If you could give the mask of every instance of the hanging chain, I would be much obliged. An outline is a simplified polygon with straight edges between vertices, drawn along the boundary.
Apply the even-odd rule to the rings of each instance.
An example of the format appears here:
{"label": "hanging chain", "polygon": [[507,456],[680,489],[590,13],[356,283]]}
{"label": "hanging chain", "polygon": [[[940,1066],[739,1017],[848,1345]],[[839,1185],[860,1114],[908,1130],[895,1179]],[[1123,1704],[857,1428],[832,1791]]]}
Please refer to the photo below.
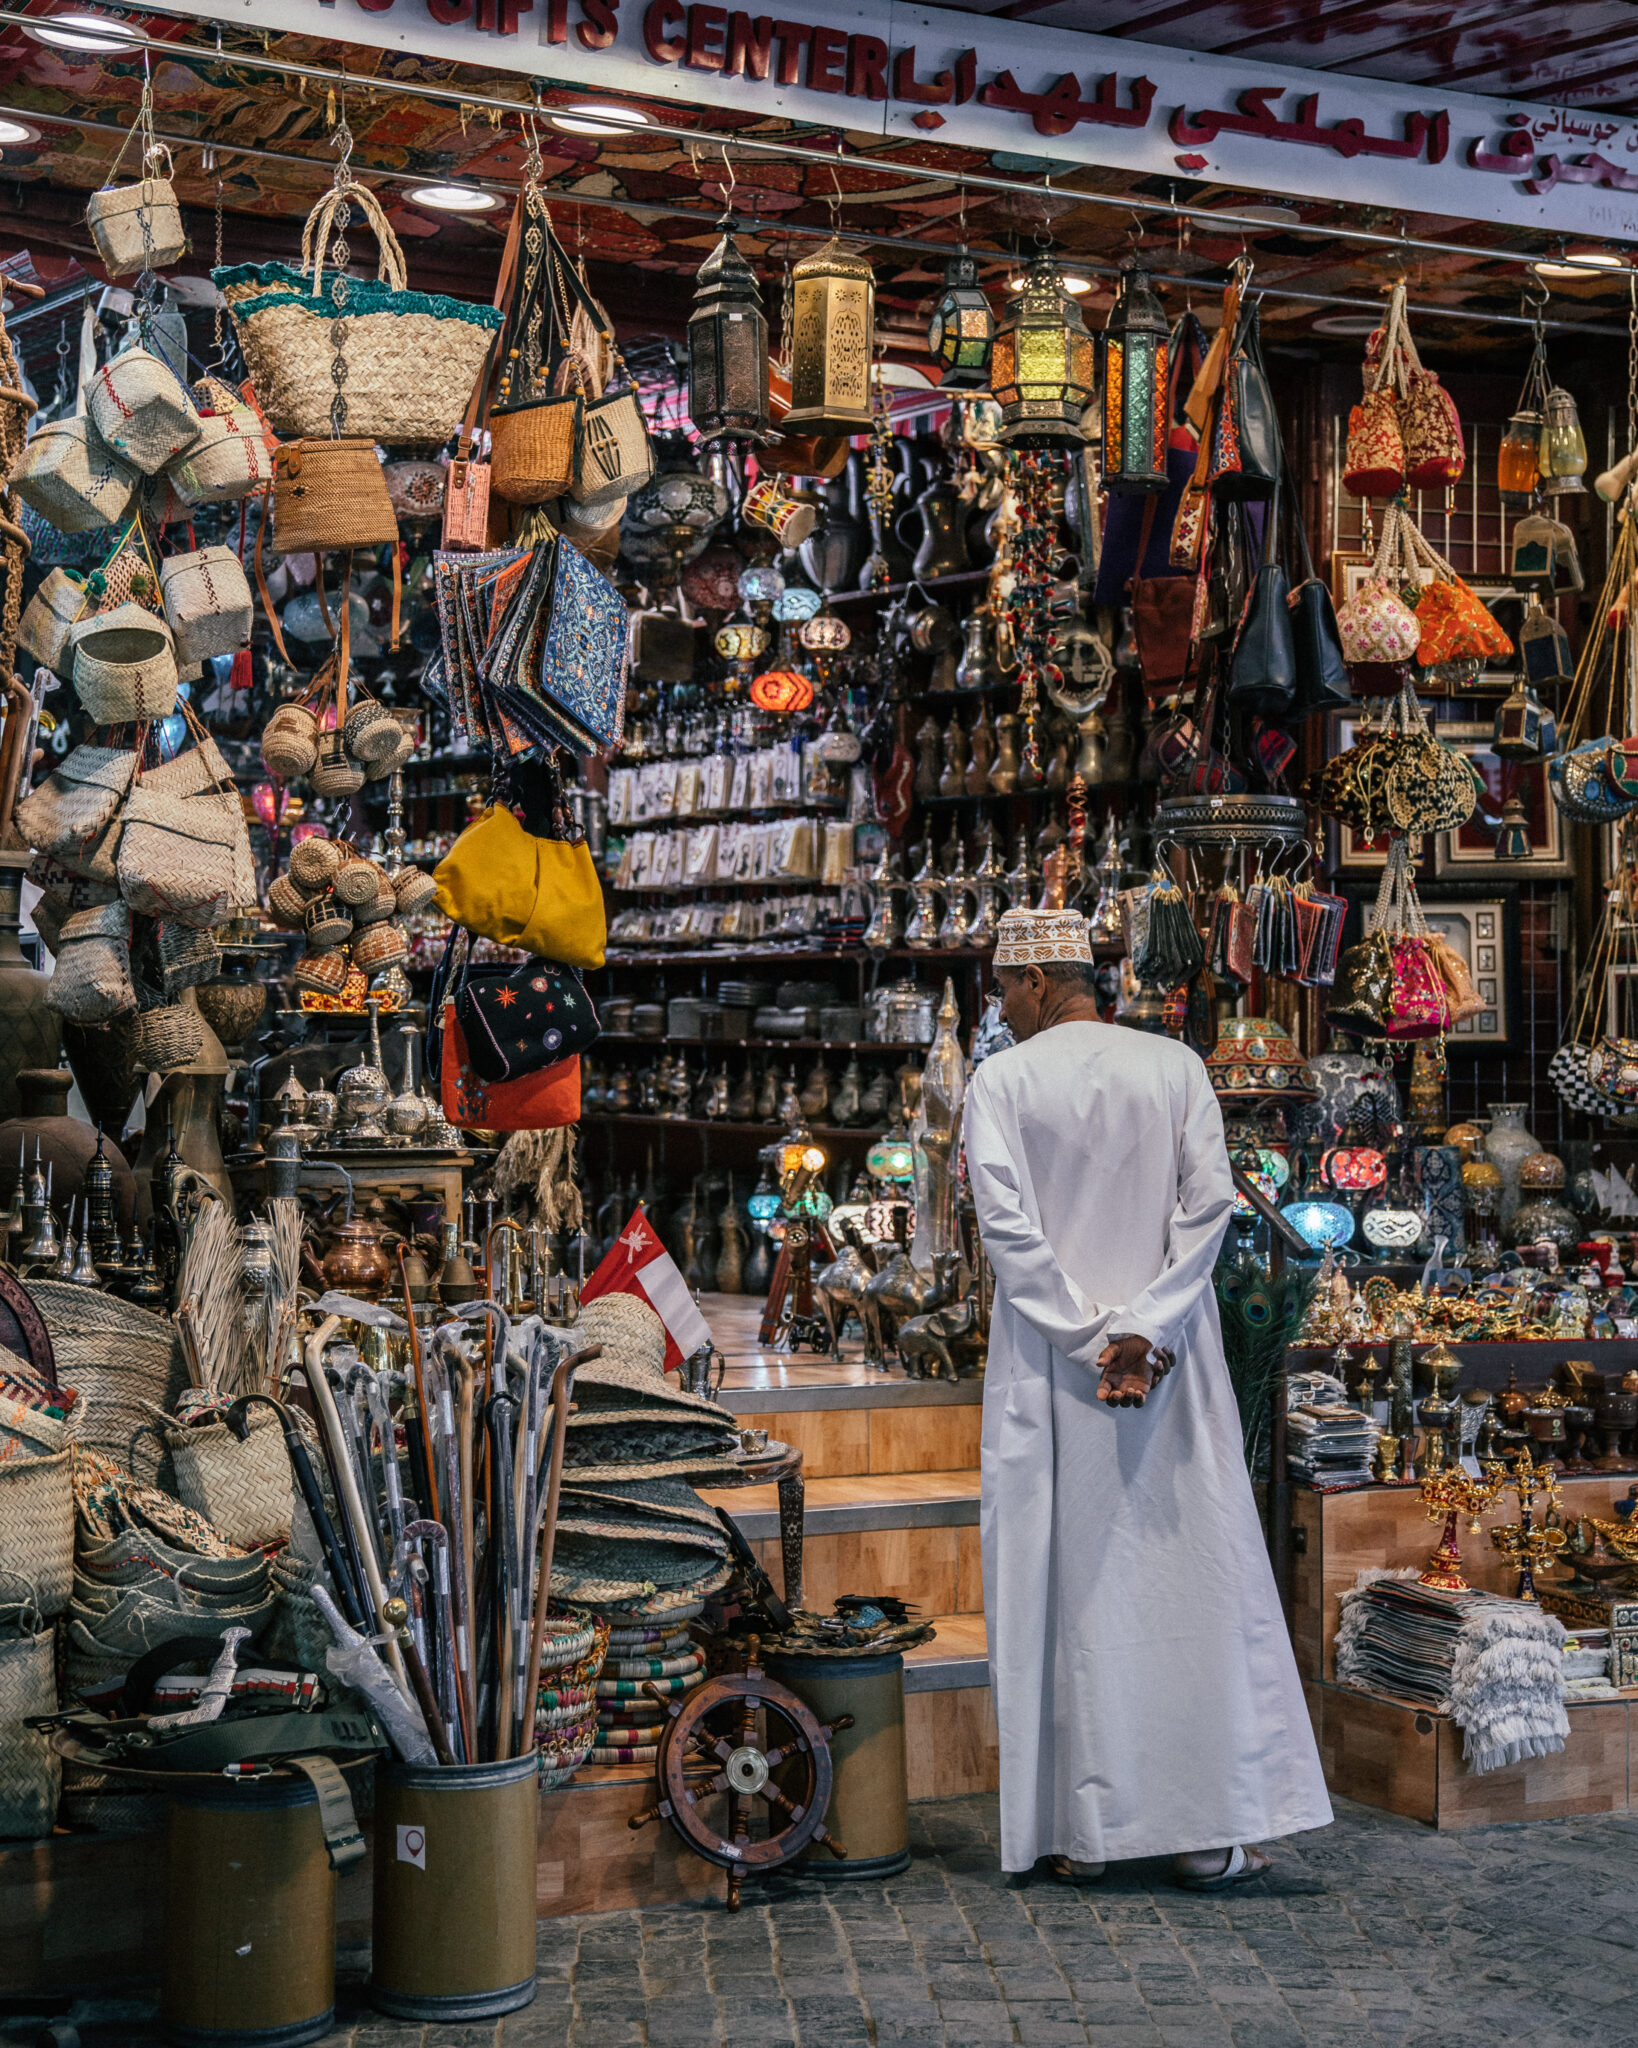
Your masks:
{"label": "hanging chain", "polygon": [[788,380],[792,374],[794,362],[794,288],[792,267],[787,253],[782,276],[780,320],[780,343],[783,359],[783,372]]}
{"label": "hanging chain", "polygon": [[[152,213],[145,188],[138,211],[143,243],[143,262],[135,292],[135,309],[142,346],[148,343],[158,286],[152,267],[153,254]],[[141,143],[141,177],[144,183],[157,174],[160,164],[169,161],[169,152],[158,140],[154,125],[150,61],[146,46],[143,51],[143,78],[137,120]]]}
{"label": "hanging chain", "polygon": [[1626,447],[1628,453],[1638,444],[1638,270],[1629,271],[1629,310],[1628,331]]}
{"label": "hanging chain", "polygon": [[[348,411],[344,388],[348,377],[345,349],[349,334],[347,315],[352,287],[345,271],[352,255],[344,234],[353,216],[350,201],[341,196],[333,211],[334,238],[329,253],[334,267],[329,290],[337,314],[331,325],[331,379],[334,389],[330,410],[331,438],[340,439],[345,434]],[[331,141],[338,154],[332,190],[343,194],[352,189],[351,156],[354,139],[347,121],[344,95]],[[322,247],[316,254],[322,264],[326,255]]]}
{"label": "hanging chain", "polygon": [[[218,271],[223,267],[224,185],[219,168],[216,175],[214,205],[214,270]],[[224,300],[218,289],[213,310],[214,369],[222,367],[225,353],[223,314]]]}

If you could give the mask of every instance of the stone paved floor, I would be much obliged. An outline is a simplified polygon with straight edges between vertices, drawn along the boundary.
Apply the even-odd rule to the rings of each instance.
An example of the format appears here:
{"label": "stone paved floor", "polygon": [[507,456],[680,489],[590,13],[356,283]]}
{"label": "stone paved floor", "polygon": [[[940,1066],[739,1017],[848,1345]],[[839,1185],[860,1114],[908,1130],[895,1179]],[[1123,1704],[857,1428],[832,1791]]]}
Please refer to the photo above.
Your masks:
{"label": "stone paved floor", "polygon": [[[670,1908],[543,1923],[540,1934],[540,1993],[532,2006],[497,2025],[417,2027],[370,2016],[362,1997],[363,1958],[349,1958],[340,1999],[336,2048],[858,2048],[981,2048],[1013,2042],[1024,2048],[1341,2048],[1381,2042],[1397,2048],[1638,2047],[1638,1817],[1552,1822],[1443,1836],[1344,1802],[1333,1828],[1277,1845],[1271,1876],[1222,1899],[1176,1892],[1155,1865],[1122,1865],[1097,1887],[1077,1891],[1040,1878],[1023,1890],[1002,1887],[995,1854],[996,1801],[981,1796],[914,1807],[915,1864],[897,1881],[855,1885],[774,1882],[732,1919],[718,1909]],[[68,2015],[86,2048],[154,2048],[151,1998],[81,2005]],[[37,2022],[0,2024],[0,2040],[34,2042]]]}

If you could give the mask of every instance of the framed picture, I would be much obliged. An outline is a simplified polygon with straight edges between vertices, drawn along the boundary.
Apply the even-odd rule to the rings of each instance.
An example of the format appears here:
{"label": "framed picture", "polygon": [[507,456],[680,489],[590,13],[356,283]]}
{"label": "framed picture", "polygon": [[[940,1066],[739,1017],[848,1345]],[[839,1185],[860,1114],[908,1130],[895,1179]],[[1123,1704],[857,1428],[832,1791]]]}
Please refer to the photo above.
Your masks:
{"label": "framed picture", "polygon": [[1638,1036],[1638,962],[1613,962],[1605,968],[1604,1030],[1608,1035],[1623,1037]]}
{"label": "framed picture", "polygon": [[[1561,813],[1548,792],[1545,763],[1510,760],[1495,753],[1491,723],[1440,723],[1435,729],[1438,738],[1464,754],[1485,786],[1471,820],[1454,832],[1435,835],[1432,872],[1440,880],[1455,878],[1475,881],[1549,881],[1570,878],[1573,864]],[[1526,861],[1497,860],[1495,849],[1503,804],[1517,795],[1524,805],[1533,854]]]}
{"label": "framed picture", "polygon": [[[1484,1009],[1446,1033],[1448,1052],[1492,1053],[1507,1050],[1517,1036],[1519,983],[1518,894],[1516,884],[1487,889],[1471,883],[1431,884],[1418,891],[1429,929],[1450,944],[1466,964]],[[1356,884],[1348,892],[1359,908],[1348,916],[1344,943],[1358,940],[1374,900],[1374,891]]]}
{"label": "framed picture", "polygon": [[1373,557],[1365,552],[1339,548],[1333,550],[1330,559],[1331,590],[1334,606],[1338,609],[1355,594],[1372,567]]}
{"label": "framed picture", "polygon": [[1505,1049],[1516,1034],[1517,983],[1519,974],[1516,892],[1491,896],[1459,897],[1437,894],[1424,898],[1422,908],[1430,930],[1447,941],[1466,962],[1472,982],[1485,1007],[1476,1015],[1453,1026],[1447,1034],[1447,1046],[1453,1050],[1469,1045],[1480,1052]]}

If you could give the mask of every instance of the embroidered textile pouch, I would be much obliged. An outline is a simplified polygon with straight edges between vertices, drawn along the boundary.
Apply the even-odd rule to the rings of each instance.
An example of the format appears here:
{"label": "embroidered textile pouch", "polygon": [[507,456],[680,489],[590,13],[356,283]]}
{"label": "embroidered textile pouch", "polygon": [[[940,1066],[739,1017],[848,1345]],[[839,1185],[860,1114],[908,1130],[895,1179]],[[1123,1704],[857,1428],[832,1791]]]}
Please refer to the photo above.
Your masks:
{"label": "embroidered textile pouch", "polygon": [[1451,1024],[1451,1003],[1448,989],[1431,956],[1426,938],[1408,933],[1392,940],[1392,979],[1389,1014],[1385,1035],[1391,1040],[1406,1042],[1440,1036]]}

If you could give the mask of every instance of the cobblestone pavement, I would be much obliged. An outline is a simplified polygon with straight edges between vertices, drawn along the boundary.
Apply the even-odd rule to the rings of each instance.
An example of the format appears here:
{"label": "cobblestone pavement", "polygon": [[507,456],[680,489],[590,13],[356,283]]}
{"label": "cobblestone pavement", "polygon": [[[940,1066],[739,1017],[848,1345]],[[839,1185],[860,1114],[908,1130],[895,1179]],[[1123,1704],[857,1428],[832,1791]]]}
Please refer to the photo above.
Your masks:
{"label": "cobblestone pavement", "polygon": [[[539,1996],[531,2007],[497,2024],[419,2027],[371,2016],[362,1994],[363,1957],[346,1960],[336,2048],[880,2048],[1059,2048],[1342,2048],[1381,2042],[1400,2048],[1512,2048],[1521,2043],[1638,2047],[1638,1816],[1541,1823],[1443,1836],[1344,1802],[1334,1827],[1274,1846],[1275,1869],[1257,1884],[1219,1898],[1175,1891],[1158,1865],[1119,1865],[1100,1885],[1079,1891],[1039,1877],[1023,1889],[1004,1888],[996,1866],[996,1800],[980,1796],[914,1807],[915,1863],[889,1883],[774,1882],[748,1891],[743,1912],[675,1907],[542,1923]],[[86,2047],[153,2048],[152,1997],[81,2005],[70,2014]],[[0,2040],[33,2042],[36,2025],[15,2019],[0,2027]]]}

